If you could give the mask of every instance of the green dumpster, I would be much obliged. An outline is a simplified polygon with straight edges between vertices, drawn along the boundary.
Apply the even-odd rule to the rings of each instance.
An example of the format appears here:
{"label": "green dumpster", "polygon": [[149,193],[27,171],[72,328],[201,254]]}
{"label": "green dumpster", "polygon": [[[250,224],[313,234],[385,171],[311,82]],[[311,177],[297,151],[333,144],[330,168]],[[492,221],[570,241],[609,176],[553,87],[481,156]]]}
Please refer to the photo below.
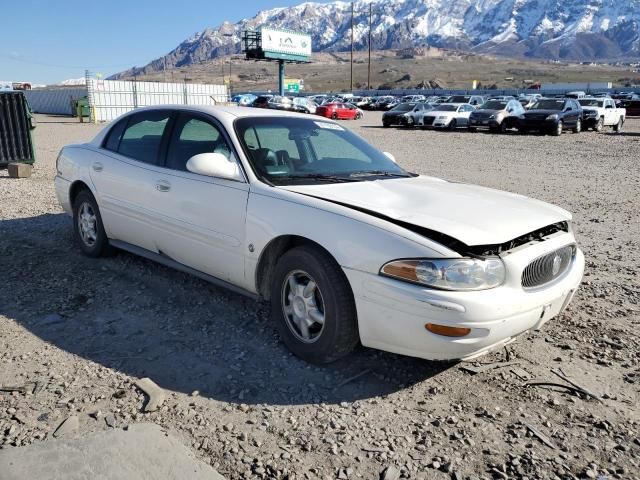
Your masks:
{"label": "green dumpster", "polygon": [[0,168],[4,168],[10,163],[22,163],[33,164],[35,160],[34,147],[31,131],[35,127],[35,122],[32,115],[27,101],[23,93],[19,91],[8,91],[4,92],[0,92]]}

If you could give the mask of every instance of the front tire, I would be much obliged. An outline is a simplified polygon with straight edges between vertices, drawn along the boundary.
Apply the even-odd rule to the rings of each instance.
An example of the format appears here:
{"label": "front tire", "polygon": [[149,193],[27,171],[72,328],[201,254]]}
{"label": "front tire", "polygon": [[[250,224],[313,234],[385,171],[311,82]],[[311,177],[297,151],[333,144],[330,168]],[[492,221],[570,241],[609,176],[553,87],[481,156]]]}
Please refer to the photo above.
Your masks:
{"label": "front tire", "polygon": [[96,200],[89,190],[82,190],[76,197],[73,203],[74,236],[82,251],[86,255],[94,258],[108,255],[111,251],[108,238],[105,232],[99,209]]}
{"label": "front tire", "polygon": [[562,121],[558,121],[558,122],[553,133],[554,136],[560,136],[563,132],[563,130],[564,126]]}
{"label": "front tire", "polygon": [[599,132],[600,132],[603,130],[604,124],[604,119],[601,117],[600,117],[594,127],[594,131]]}
{"label": "front tire", "polygon": [[319,248],[310,246],[301,246],[288,251],[279,259],[275,270],[271,293],[271,315],[276,324],[283,342],[298,357],[308,362],[320,364],[332,362],[350,353],[359,341],[356,310],[352,292],[344,272],[331,256]]}
{"label": "front tire", "polygon": [[456,129],[457,125],[456,119],[452,119],[449,124],[448,126],[448,130],[452,131]]}

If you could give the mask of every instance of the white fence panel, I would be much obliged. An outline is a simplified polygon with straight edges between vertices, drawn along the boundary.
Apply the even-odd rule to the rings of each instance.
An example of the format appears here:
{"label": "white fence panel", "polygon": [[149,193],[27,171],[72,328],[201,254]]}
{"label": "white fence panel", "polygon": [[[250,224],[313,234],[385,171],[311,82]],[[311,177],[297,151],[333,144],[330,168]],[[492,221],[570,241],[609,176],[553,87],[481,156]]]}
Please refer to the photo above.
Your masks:
{"label": "white fence panel", "polygon": [[50,87],[41,89],[25,90],[24,93],[33,111],[39,113],[65,115],[72,115],[72,101],[85,97],[89,94],[86,87]]}
{"label": "white fence panel", "polygon": [[89,100],[97,122],[110,121],[122,114],[139,107],[168,104],[197,105],[213,105],[227,100],[227,88],[223,85],[174,83],[118,81],[90,79],[89,92]]}

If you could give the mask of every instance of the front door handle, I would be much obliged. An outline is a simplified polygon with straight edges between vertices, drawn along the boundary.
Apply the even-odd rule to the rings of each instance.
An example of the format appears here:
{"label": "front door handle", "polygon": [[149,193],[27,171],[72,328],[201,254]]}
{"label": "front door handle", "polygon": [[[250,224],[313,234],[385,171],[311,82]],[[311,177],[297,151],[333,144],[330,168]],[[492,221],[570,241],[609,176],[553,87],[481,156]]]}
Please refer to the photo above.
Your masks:
{"label": "front door handle", "polygon": [[92,164],[92,166],[93,170],[97,172],[101,172],[103,170],[103,166],[100,162],[96,162]]}
{"label": "front door handle", "polygon": [[163,180],[159,180],[156,184],[155,188],[156,188],[157,191],[162,192],[166,192],[170,191],[171,187],[170,183],[167,181]]}

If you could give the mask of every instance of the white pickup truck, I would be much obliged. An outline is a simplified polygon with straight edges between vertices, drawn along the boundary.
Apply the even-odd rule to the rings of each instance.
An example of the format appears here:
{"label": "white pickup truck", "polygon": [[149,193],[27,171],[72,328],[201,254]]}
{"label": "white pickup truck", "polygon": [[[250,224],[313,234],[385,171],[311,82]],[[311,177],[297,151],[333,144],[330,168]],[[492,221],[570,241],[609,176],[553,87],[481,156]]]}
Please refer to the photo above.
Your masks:
{"label": "white pickup truck", "polygon": [[616,107],[615,100],[608,98],[598,98],[587,97],[578,99],[578,101],[582,107],[583,111],[582,123],[583,129],[591,128],[595,131],[600,132],[606,126],[612,127],[614,131],[621,131],[625,121],[626,113],[626,109]]}

